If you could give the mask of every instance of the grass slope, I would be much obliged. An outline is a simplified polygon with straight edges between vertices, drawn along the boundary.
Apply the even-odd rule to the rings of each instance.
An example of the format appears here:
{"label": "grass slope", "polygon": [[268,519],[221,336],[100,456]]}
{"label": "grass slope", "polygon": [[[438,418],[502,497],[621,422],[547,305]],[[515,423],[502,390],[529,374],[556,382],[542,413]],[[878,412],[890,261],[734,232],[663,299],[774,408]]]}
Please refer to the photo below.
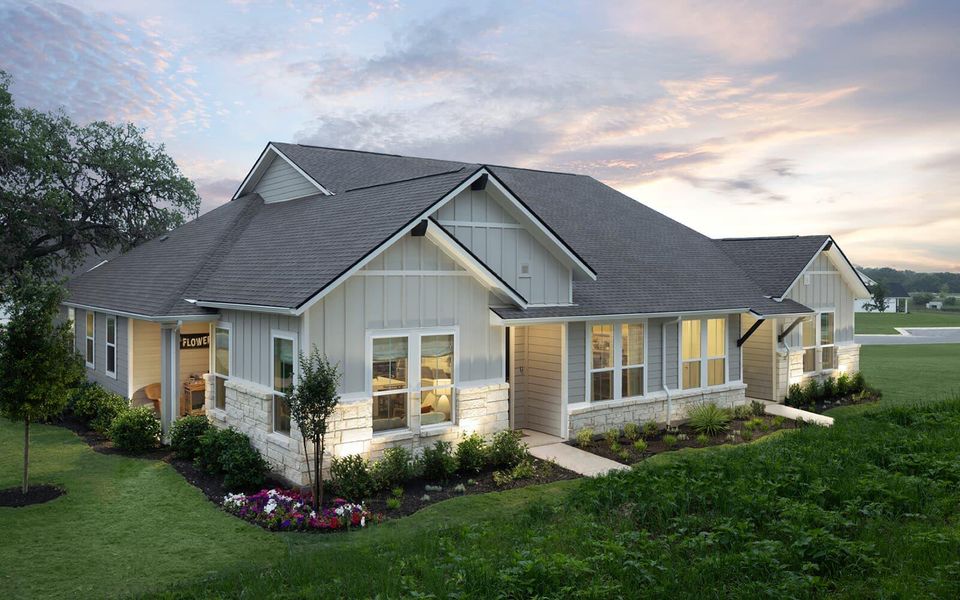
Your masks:
{"label": "grass slope", "polygon": [[[260,568],[286,554],[283,541],[219,511],[165,463],[95,453],[73,433],[59,427],[35,426],[31,428],[31,482],[61,484],[68,494],[46,504],[21,508],[0,508],[0,596],[7,598],[99,598],[139,592],[197,578],[233,566]],[[22,466],[22,426],[0,418],[0,488],[19,485]]]}
{"label": "grass slope", "polygon": [[956,312],[931,312],[901,313],[857,313],[855,319],[855,334],[898,334],[894,327],[960,327],[960,311]]}
{"label": "grass slope", "polygon": [[931,345],[861,346],[861,368],[868,382],[883,391],[885,403],[909,401],[924,399],[933,400],[960,393],[960,344]]}

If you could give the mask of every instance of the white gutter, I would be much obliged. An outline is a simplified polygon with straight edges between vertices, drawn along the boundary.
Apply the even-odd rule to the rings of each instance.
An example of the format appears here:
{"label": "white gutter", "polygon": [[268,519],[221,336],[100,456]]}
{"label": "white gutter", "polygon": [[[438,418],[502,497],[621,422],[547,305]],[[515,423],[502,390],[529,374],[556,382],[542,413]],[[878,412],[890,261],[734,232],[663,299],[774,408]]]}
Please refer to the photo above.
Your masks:
{"label": "white gutter", "polygon": [[[503,318],[498,315],[490,308],[500,323],[507,325],[526,325],[560,323],[571,321],[584,321],[588,322],[631,319],[673,317],[694,316],[740,314],[751,312],[748,308],[735,309],[713,309],[709,310],[653,313],[632,313],[589,315],[571,315],[556,317],[526,318]],[[804,313],[805,316],[811,313]]]}
{"label": "white gutter", "polygon": [[81,304],[73,302],[65,301],[63,305],[84,310],[125,317],[154,322],[188,321],[203,322],[214,321],[219,318],[219,314],[197,315],[171,315],[153,316],[107,308]]}
{"label": "white gutter", "polygon": [[297,316],[296,309],[285,307],[235,303],[219,302],[196,300],[185,300],[198,306],[221,309],[238,310]]}
{"label": "white gutter", "polygon": [[[666,360],[667,355],[666,346],[666,327],[672,322],[664,322],[661,327],[662,338],[661,343],[662,356],[661,363],[661,372],[662,386],[667,397],[667,427],[670,428],[672,413],[672,397],[667,382],[667,364]],[[679,316],[671,323],[675,323],[679,328],[680,318]],[[678,362],[678,384],[679,386],[681,376]],[[678,353],[682,351],[678,346]]]}

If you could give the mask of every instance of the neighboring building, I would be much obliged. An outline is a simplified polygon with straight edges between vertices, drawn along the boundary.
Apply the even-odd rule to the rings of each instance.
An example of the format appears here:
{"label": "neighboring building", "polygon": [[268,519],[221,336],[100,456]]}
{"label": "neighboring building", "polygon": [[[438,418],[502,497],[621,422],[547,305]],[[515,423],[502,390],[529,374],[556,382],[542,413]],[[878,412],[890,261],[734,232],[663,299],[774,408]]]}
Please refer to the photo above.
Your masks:
{"label": "neighboring building", "polygon": [[943,309],[943,301],[931,301],[926,304],[926,308],[930,309],[941,310]]}
{"label": "neighboring building", "polygon": [[[905,313],[909,312],[909,302],[910,296],[902,284],[895,282],[884,283],[886,293],[885,312],[901,312]],[[875,304],[872,298],[866,299],[858,299],[855,304],[855,312],[876,312]],[[872,291],[873,286],[878,283],[858,269],[857,273],[863,281],[867,288]]]}
{"label": "neighboring building", "polygon": [[279,473],[298,483],[306,478],[301,440],[283,399],[296,377],[298,353],[315,346],[342,369],[341,400],[328,446],[333,455],[360,453],[376,459],[387,446],[403,445],[414,449],[476,431],[486,435],[509,427],[532,429],[565,438],[587,425],[599,432],[630,422],[679,420],[690,405],[707,401],[734,406],[750,396],[782,399],[787,383],[858,366],[858,348],[853,342],[853,301],[870,295],[830,236],[713,241],[587,176],[277,143],[269,144],[230,202],[71,281],[68,306],[76,311],[77,346],[87,359],[90,377],[140,403],[158,389],[164,431],[177,416],[202,408],[216,424],[244,430]]}

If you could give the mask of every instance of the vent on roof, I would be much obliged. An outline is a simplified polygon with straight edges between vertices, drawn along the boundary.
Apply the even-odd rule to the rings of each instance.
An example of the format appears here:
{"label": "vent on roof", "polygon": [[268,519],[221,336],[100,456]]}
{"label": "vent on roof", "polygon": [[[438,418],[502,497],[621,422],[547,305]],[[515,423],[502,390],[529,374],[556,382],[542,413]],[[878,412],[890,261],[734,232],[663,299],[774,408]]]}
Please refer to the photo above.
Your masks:
{"label": "vent on roof", "polygon": [[158,240],[162,242],[165,241],[169,238],[169,235],[165,235],[167,234],[163,235]]}

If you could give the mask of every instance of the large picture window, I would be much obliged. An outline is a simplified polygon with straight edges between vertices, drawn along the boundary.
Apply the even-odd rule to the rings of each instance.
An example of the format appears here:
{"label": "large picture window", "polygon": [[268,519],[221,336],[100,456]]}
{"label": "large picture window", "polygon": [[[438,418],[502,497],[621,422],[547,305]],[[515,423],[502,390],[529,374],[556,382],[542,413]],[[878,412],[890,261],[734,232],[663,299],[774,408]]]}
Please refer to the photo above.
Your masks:
{"label": "large picture window", "polygon": [[295,366],[297,353],[295,341],[293,335],[273,333],[272,350],[272,382],[274,393],[272,401],[272,425],[275,432],[289,435],[291,427],[290,411],[287,397],[293,388],[295,376]]}
{"label": "large picture window", "polygon": [[214,329],[214,407],[221,410],[226,409],[225,382],[230,378],[231,368],[231,332],[229,324],[218,323]]}
{"label": "large picture window", "polygon": [[645,390],[645,347],[645,328],[643,322],[615,322],[590,325],[588,343],[588,392],[587,400],[591,402],[600,402],[613,399],[644,396]]}
{"label": "large picture window", "polygon": [[85,363],[88,368],[95,369],[95,313],[87,311],[85,315]]}
{"label": "large picture window", "polygon": [[727,319],[723,317],[682,320],[681,327],[681,389],[696,389],[702,387],[722,385],[727,382]]}
{"label": "large picture window", "polygon": [[409,353],[409,339],[405,336],[374,338],[372,342],[372,380],[373,402],[373,432],[402,428],[408,426],[407,411],[407,401],[410,390],[408,369]]}
{"label": "large picture window", "polygon": [[116,354],[117,350],[116,345],[116,316],[107,315],[106,318],[105,354],[106,362],[105,370],[107,375],[116,378]]}
{"label": "large picture window", "polygon": [[420,390],[420,417],[422,426],[453,421],[454,410],[454,334],[425,335],[420,338],[421,375]]}

